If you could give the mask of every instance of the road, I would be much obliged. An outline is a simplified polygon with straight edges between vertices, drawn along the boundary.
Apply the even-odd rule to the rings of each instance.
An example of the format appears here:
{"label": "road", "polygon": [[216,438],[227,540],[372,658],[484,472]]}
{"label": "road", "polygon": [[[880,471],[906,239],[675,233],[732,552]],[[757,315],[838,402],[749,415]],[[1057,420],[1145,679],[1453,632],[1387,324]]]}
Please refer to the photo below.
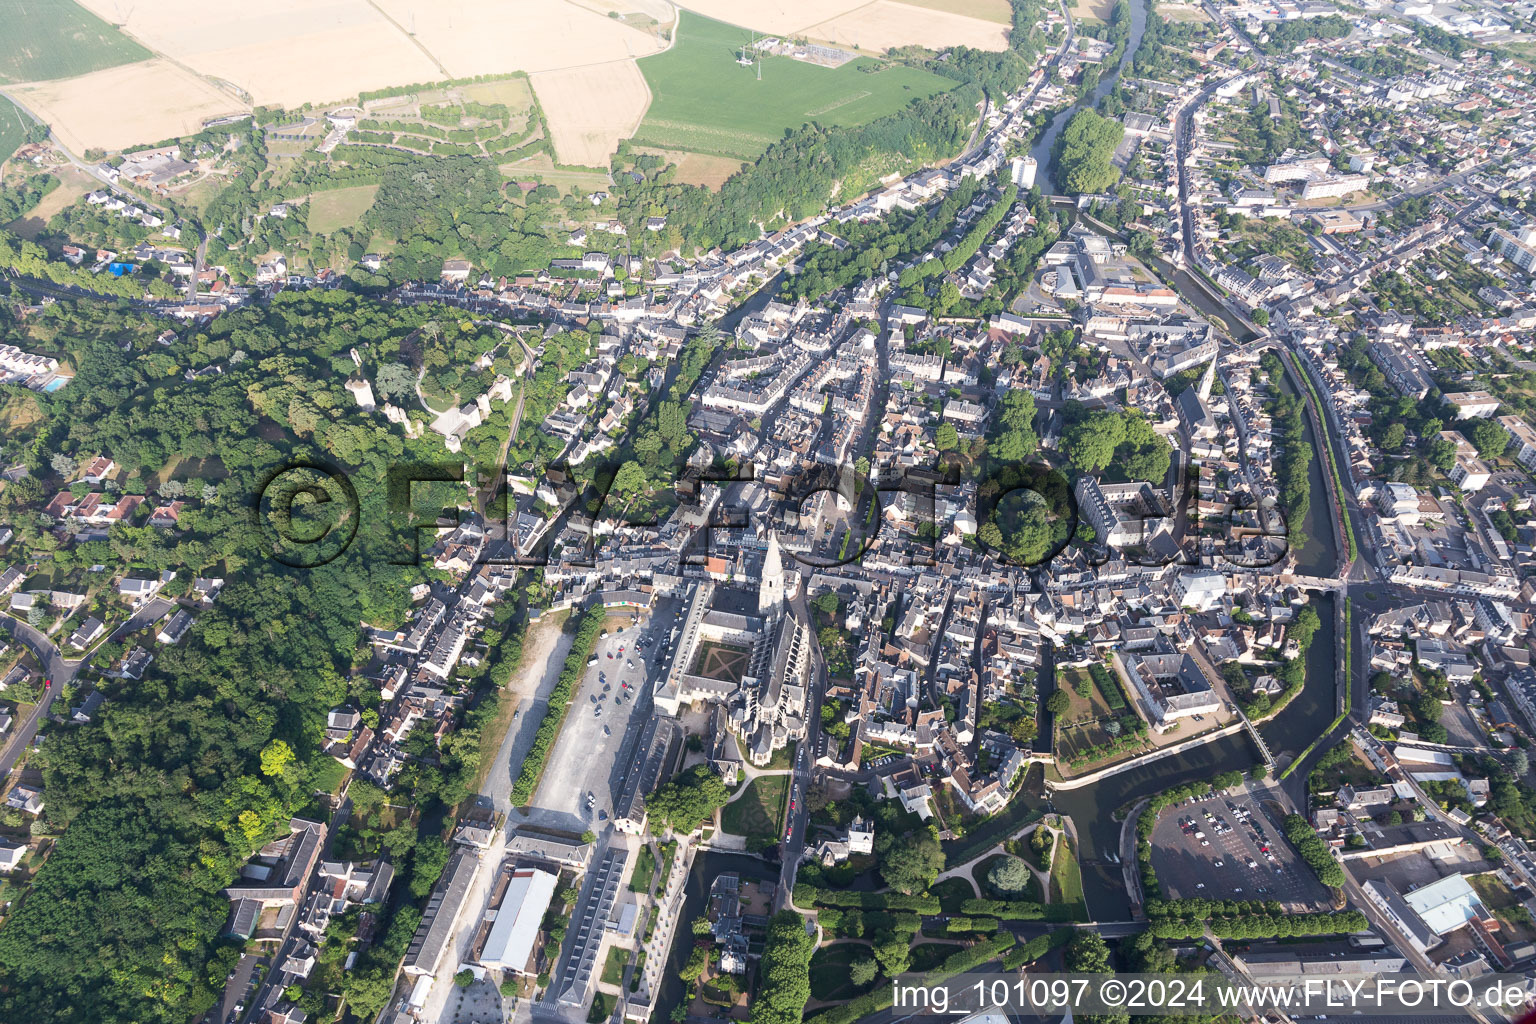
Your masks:
{"label": "road", "polygon": [[[779,889],[775,901],[775,910],[787,908],[798,867],[806,848],[809,819],[807,795],[812,779],[813,751],[819,749],[821,721],[821,695],[827,683],[827,672],[819,644],[811,643],[812,667],[808,693],[807,736],[799,745],[792,773],[789,797],[792,810],[788,815],[787,838],[781,845],[782,863]],[[812,623],[803,581],[788,602],[788,613],[801,617],[807,623]]]}
{"label": "road", "polygon": [[45,634],[7,613],[0,613],[0,627],[29,648],[51,683],[28,717],[11,736],[9,744],[0,756],[0,777],[9,774],[21,756],[30,746],[43,720],[63,687],[74,679],[85,662],[84,658],[73,661],[65,660],[56,646],[49,641]]}

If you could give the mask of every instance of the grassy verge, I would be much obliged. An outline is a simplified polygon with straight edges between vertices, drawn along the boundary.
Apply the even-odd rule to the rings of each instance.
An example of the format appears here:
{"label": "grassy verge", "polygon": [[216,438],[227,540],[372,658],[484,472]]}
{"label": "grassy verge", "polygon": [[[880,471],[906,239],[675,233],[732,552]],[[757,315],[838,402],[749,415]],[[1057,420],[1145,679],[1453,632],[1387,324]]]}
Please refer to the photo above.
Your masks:
{"label": "grassy verge", "polygon": [[1080,869],[1073,845],[1069,837],[1064,833],[1057,837],[1052,862],[1050,881],[1051,905],[1081,906],[1085,903]]}
{"label": "grassy verge", "polygon": [[642,846],[637,858],[635,868],[629,886],[630,891],[640,893],[649,893],[655,871],[655,860],[649,843]]}

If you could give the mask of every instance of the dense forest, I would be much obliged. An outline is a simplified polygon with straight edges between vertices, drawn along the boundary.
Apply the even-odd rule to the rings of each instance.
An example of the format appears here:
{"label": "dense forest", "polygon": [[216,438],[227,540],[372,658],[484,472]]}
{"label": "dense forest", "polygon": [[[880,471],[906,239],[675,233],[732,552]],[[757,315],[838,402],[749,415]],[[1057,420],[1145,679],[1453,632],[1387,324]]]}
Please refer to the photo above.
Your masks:
{"label": "dense forest", "polygon": [[[435,460],[436,441],[410,441],[381,419],[360,418],[342,384],[353,367],[347,351],[357,346],[373,360],[393,356],[442,310],[391,307],[335,292],[280,295],[270,306],[234,312],[165,349],[153,343],[163,324],[109,307],[59,302],[29,326],[29,344],[65,351],[80,370],[71,386],[41,400],[46,417],[21,447],[36,476],[44,477],[55,454],[77,460],[107,452],[131,472],[128,491],[184,460],[194,460],[218,482],[188,509],[176,534],[120,524],[109,542],[118,568],[147,567],[226,577],[227,587],[180,647],[162,647],[142,682],[116,684],[93,724],[53,730],[41,755],[49,827],[66,831],[0,935],[0,1019],[45,1022],[184,1022],[211,1006],[239,949],[219,941],[228,903],[219,894],[253,850],[283,832],[292,813],[320,814],[311,792],[335,764],[317,750],[327,710],[347,699],[376,708],[379,692],[351,670],[360,662],[358,621],[399,624],[422,569],[398,564],[406,518],[387,508],[386,473],[397,462]],[[358,491],[362,526],[350,548],[323,569],[297,570],[274,561],[251,509],[266,477],[300,458],[342,466]],[[379,1005],[414,921],[403,911],[360,970],[347,974],[357,1004]],[[455,799],[472,773],[477,749],[468,743],[443,755],[443,767],[405,780],[422,803]],[[436,835],[414,837],[399,839],[400,904],[424,894],[442,863]],[[27,517],[50,492],[24,486],[5,491],[5,513],[14,521]],[[177,370],[220,361],[227,372],[187,382]]]}

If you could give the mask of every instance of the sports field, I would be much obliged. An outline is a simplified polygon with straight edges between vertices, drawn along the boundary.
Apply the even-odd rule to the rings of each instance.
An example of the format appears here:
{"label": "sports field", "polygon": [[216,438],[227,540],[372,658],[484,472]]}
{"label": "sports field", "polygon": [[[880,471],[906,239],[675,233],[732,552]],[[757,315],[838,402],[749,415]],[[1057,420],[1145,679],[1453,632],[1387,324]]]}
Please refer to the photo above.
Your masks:
{"label": "sports field", "polygon": [[859,125],[899,110],[912,100],[952,88],[955,83],[918,69],[882,65],[865,57],[832,70],[787,57],[763,57],[759,82],[757,66],[745,67],[737,62],[742,46],[751,42],[749,31],[682,10],[676,44],[668,51],[638,61],[653,96],[651,105],[635,136],[636,143],[752,160],[786,132],[810,120],[829,125]]}
{"label": "sports field", "polygon": [[96,16],[69,0],[0,0],[0,82],[25,82],[70,77],[150,58],[152,54]]}

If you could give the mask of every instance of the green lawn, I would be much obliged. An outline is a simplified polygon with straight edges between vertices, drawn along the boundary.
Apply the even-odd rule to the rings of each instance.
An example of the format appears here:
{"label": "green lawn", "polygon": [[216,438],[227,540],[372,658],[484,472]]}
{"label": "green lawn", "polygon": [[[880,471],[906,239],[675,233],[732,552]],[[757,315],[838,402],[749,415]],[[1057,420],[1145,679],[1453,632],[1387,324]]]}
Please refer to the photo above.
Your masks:
{"label": "green lawn", "polygon": [[0,82],[22,82],[72,77],[128,63],[150,59],[153,54],[71,0],[0,0]]}
{"label": "green lawn", "polygon": [[938,898],[945,913],[952,914],[959,914],[964,901],[975,898],[975,890],[963,878],[953,877],[937,883],[929,888],[930,894]]}
{"label": "green lawn", "polygon": [[925,972],[933,969],[940,965],[951,955],[960,950],[959,944],[931,942],[918,944],[911,949],[909,971],[916,973]]}
{"label": "green lawn", "polygon": [[648,843],[643,845],[638,855],[635,868],[629,886],[630,890],[634,892],[649,893],[656,867],[654,856]]}
{"label": "green lawn", "polygon": [[1083,904],[1084,898],[1081,875],[1075,852],[1069,839],[1064,834],[1057,836],[1050,877],[1051,899],[1052,904]]}
{"label": "green lawn", "polygon": [[818,948],[810,961],[810,985],[813,998],[825,1001],[852,999],[861,990],[850,981],[849,968],[855,961],[873,957],[870,948],[862,944],[844,942]]}
{"label": "green lawn", "polygon": [[758,836],[773,838],[778,836],[788,790],[789,776],[761,776],[751,781],[743,797],[722,808],[721,824],[726,831],[747,837]]}
{"label": "green lawn", "polygon": [[759,82],[756,68],[738,64],[742,46],[751,42],[749,31],[681,10],[676,45],[664,52],[638,61],[654,97],[636,136],[636,143],[754,160],[786,131],[809,121],[846,126],[863,124],[899,110],[912,100],[953,88],[955,83],[922,70],[891,65],[863,57],[833,70],[785,57],[764,57]]}
{"label": "green lawn", "polygon": [[623,975],[623,970],[628,961],[630,950],[615,946],[610,948],[609,954],[601,974],[601,982],[617,986],[622,983]]}
{"label": "green lawn", "polygon": [[315,193],[310,197],[307,224],[312,233],[329,234],[341,228],[355,226],[372,204],[379,185],[363,185]]}

